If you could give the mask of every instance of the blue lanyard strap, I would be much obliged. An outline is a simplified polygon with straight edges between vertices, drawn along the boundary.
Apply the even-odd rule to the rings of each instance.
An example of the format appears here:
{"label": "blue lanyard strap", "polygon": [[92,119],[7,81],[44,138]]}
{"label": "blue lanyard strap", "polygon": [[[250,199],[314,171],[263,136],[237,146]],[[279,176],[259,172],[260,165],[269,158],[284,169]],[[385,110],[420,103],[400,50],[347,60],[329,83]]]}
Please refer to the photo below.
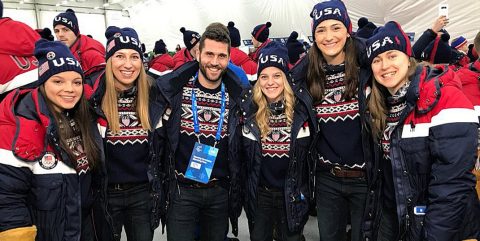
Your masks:
{"label": "blue lanyard strap", "polygon": [[[197,135],[198,140],[200,144],[200,141],[198,135],[200,132],[198,117],[198,110],[196,98],[195,87],[195,82],[198,77],[198,71],[194,78],[191,96],[192,102],[192,110],[194,126],[194,130]],[[218,124],[218,128],[216,134],[214,147],[216,146],[217,142],[221,140],[221,135],[222,127],[224,119],[226,105],[225,90],[225,86],[223,82],[221,84],[221,107],[220,118]]]}

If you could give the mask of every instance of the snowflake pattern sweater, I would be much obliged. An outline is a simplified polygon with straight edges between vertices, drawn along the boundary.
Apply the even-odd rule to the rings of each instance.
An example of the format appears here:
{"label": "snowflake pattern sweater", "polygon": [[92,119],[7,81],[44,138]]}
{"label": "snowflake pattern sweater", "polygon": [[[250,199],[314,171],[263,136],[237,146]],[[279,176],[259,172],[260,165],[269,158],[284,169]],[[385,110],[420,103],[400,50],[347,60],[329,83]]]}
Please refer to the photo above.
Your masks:
{"label": "snowflake pattern sweater", "polygon": [[[199,139],[202,144],[213,146],[215,143],[215,139],[221,112],[221,86],[215,89],[208,89],[202,86],[199,82],[192,79],[188,83],[183,89],[182,98],[182,108],[179,145],[176,155],[175,169],[181,183],[193,183],[195,182],[183,177],[185,173],[195,144]],[[227,132],[229,108],[228,110],[229,96],[227,90],[225,90],[225,110],[221,133],[221,138],[219,142],[216,146],[219,150],[214,165],[210,180],[219,180],[228,178],[228,136]],[[192,91],[195,91],[200,132],[197,137],[194,131],[193,115],[192,110]]]}
{"label": "snowflake pattern sweater", "polygon": [[345,91],[345,64],[335,66],[331,65],[325,66],[326,72],[325,94],[322,100],[314,106],[320,130],[319,137],[316,148],[318,152],[318,166],[317,170],[325,170],[330,169],[332,165],[348,168],[364,168],[365,164],[363,157],[363,153],[361,139],[361,124],[359,112],[358,95],[349,100],[345,100],[343,96]]}
{"label": "snowflake pattern sweater", "polygon": [[263,185],[267,187],[283,190],[284,185],[290,159],[289,156],[291,135],[290,134],[291,128],[287,122],[287,117],[284,112],[276,115],[274,114],[270,116],[269,121],[270,132],[267,136],[265,140],[262,140],[262,153],[263,157],[261,167],[261,172],[260,185]]}
{"label": "snowflake pattern sweater", "polygon": [[147,172],[148,155],[149,151],[148,146],[148,132],[143,129],[137,114],[135,104],[137,91],[134,87],[121,93],[117,99],[120,125],[120,131],[116,134],[107,129],[106,144],[106,160],[109,179],[109,183],[113,184],[130,183],[140,183],[148,181]]}

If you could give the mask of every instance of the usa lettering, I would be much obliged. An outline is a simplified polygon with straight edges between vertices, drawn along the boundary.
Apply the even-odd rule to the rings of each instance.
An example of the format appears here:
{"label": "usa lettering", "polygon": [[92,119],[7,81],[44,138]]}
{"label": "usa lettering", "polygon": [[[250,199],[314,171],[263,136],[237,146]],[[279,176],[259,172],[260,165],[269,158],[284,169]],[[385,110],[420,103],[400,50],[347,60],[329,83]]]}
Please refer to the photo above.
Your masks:
{"label": "usa lettering", "polygon": [[57,22],[61,22],[66,24],[72,27],[73,29],[73,23],[69,20],[67,18],[59,17],[55,17],[55,21]]}
{"label": "usa lettering", "polygon": [[282,65],[284,65],[284,61],[283,58],[280,58],[276,55],[268,55],[264,56],[261,56],[260,58],[260,62],[263,64],[267,62],[273,62],[278,63]]}
{"label": "usa lettering", "polygon": [[132,38],[128,36],[119,36],[119,38],[120,42],[124,43],[128,43],[130,42],[134,45],[141,47],[141,43],[135,38]]}
{"label": "usa lettering", "polygon": [[79,67],[80,65],[78,61],[73,58],[69,57],[65,58],[63,58],[53,59],[52,61],[55,67],[59,67],[65,65],[65,64],[69,65],[73,65]]}
{"label": "usa lettering", "polygon": [[371,44],[372,45],[367,48],[367,56],[370,57],[372,52],[377,50],[381,47],[383,47],[388,44],[394,44],[394,43],[390,37],[387,36],[382,39],[384,40],[377,40]]}
{"label": "usa lettering", "polygon": [[321,18],[323,17],[321,16],[333,15],[337,15],[341,17],[341,12],[339,8],[326,8],[320,11],[319,11],[316,9],[314,9],[313,14],[314,19],[317,20]]}

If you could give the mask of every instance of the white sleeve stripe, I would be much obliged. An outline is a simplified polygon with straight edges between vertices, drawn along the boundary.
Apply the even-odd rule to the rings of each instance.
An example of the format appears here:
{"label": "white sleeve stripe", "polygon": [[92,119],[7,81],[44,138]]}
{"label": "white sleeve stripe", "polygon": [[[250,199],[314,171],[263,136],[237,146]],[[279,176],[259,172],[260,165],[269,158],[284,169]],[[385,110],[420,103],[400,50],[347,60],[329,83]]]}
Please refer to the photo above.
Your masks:
{"label": "white sleeve stripe", "polygon": [[478,123],[478,117],[474,110],[465,108],[451,108],[449,109],[445,109],[441,111],[435,116],[432,117],[431,123],[413,123],[414,127],[408,123],[403,126],[402,134],[402,138],[424,137],[429,135],[429,129],[432,127],[441,125],[445,124],[456,123]]}
{"label": "white sleeve stripe", "polygon": [[251,81],[256,81],[257,79],[257,74],[252,74],[254,75],[248,74],[246,74],[248,80]]}
{"label": "white sleeve stripe", "polygon": [[309,137],[310,135],[310,133],[309,126],[304,127],[300,128],[299,132],[297,136],[297,140],[298,139],[306,137]]}
{"label": "white sleeve stripe", "polygon": [[63,162],[61,161],[57,161],[57,163],[55,167],[51,169],[46,169],[40,166],[40,162],[36,161],[38,162],[34,162],[32,173],[37,175],[48,174],[58,174],[56,173],[63,174],[77,174],[76,170],[71,167],[70,167]]}
{"label": "white sleeve stripe", "polygon": [[173,71],[171,70],[159,71],[152,68],[150,68],[149,71],[150,72],[156,75],[161,76],[169,73]]}
{"label": "white sleeve stripe", "polygon": [[33,162],[31,163],[20,160],[14,156],[11,150],[1,149],[0,147],[0,164],[8,165],[11,166],[19,168],[24,167],[29,168],[31,171],[33,168]]}
{"label": "white sleeve stripe", "polygon": [[36,68],[34,69],[16,76],[11,80],[8,82],[4,84],[0,84],[0,94],[1,94],[19,87],[26,85],[35,81],[38,79],[38,69]]}
{"label": "white sleeve stripe", "polygon": [[56,166],[51,169],[46,169],[40,166],[40,162],[38,161],[26,162],[16,158],[10,150],[0,149],[0,164],[8,165],[14,167],[20,168],[25,167],[30,169],[33,174],[54,174],[58,173],[63,174],[76,174],[76,170],[71,167],[67,166],[64,162],[57,160]]}
{"label": "white sleeve stripe", "polygon": [[480,116],[480,106],[474,106],[475,114],[476,112],[477,116]]}
{"label": "white sleeve stripe", "polygon": [[432,117],[431,124],[432,126],[436,126],[445,124],[454,123],[468,123],[466,122],[478,123],[478,116],[473,109],[461,108],[448,108],[450,109],[446,109],[442,110],[436,115]]}

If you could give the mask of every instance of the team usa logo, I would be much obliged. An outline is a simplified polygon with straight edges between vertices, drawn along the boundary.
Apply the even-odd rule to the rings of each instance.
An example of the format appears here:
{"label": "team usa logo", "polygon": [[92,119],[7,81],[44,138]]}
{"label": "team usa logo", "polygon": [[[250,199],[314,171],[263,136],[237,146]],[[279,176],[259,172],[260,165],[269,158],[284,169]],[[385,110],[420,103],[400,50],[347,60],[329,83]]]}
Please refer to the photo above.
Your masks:
{"label": "team usa logo", "polygon": [[340,17],[342,17],[342,16],[341,12],[339,8],[335,8],[327,7],[329,8],[319,9],[314,9],[312,13],[312,16],[315,21],[316,21],[323,17],[324,16],[332,15],[336,15]]}
{"label": "team usa logo", "polygon": [[49,170],[50,170],[56,167],[58,163],[58,160],[56,159],[54,154],[50,152],[47,152],[42,158],[39,162],[39,165],[43,168]]}
{"label": "team usa logo", "polygon": [[46,58],[49,60],[53,60],[54,59],[56,55],[55,56],[55,52],[51,51],[47,53]]}
{"label": "team usa logo", "polygon": [[367,49],[367,57],[370,58],[371,54],[379,49],[379,48],[384,47],[387,45],[392,45],[396,43],[398,45],[400,45],[400,41],[396,35],[395,38],[395,43],[390,36],[386,36],[382,39],[379,39],[373,42]]}

